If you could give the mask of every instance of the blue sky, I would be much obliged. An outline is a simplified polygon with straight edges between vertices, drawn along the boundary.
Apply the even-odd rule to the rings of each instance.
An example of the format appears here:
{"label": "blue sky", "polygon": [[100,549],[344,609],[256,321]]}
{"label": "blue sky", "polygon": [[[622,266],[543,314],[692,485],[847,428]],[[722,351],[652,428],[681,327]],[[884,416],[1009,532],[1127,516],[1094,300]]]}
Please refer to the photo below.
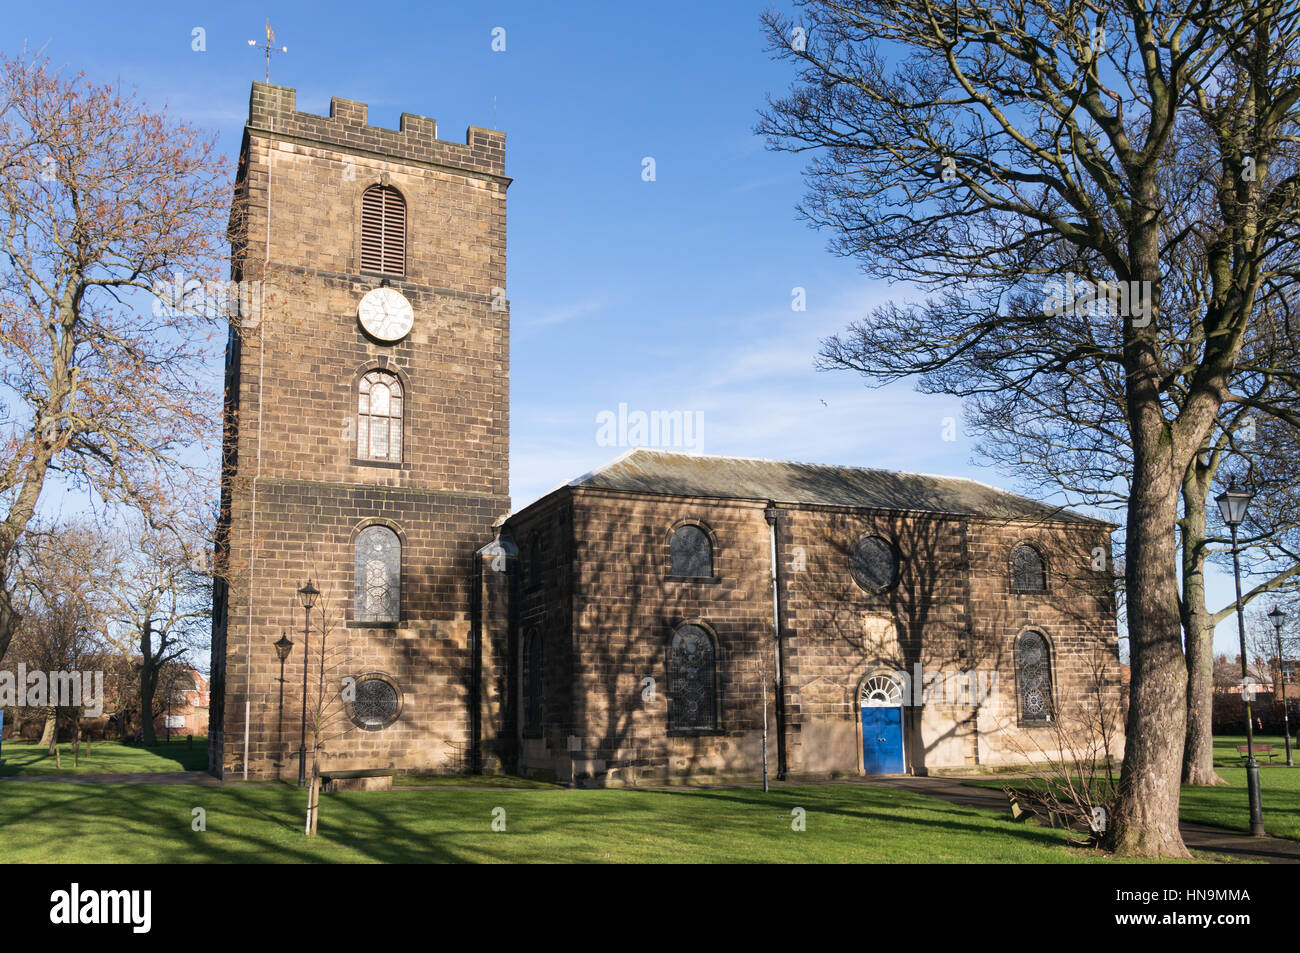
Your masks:
{"label": "blue sky", "polygon": [[[597,442],[597,415],[626,404],[630,411],[676,410],[702,414],[702,452],[881,467],[965,476],[1016,489],[997,472],[972,465],[969,439],[942,440],[945,417],[962,419],[958,401],[914,393],[908,385],[869,391],[850,373],[818,373],[812,367],[819,340],[906,289],[864,279],[852,262],[830,256],[823,236],[796,219],[803,158],[768,151],[753,131],[759,107],[789,84],[789,66],[769,60],[759,26],[760,0],[728,0],[718,3],[289,3],[135,4],[31,4],[6,10],[4,53],[44,46],[51,59],[100,81],[119,79],[182,118],[215,131],[226,154],[237,153],[251,82],[263,78],[264,60],[247,42],[262,39],[266,15],[289,52],[273,59],[272,82],[297,88],[298,109],[325,114],[332,95],[367,102],[371,123],[395,128],[403,111],[437,118],[441,138],[462,141],[466,125],[494,126],[507,132],[509,293],[512,315],[512,493],[517,507],[623,451]],[[1212,609],[1231,600],[1231,581],[1217,578],[1211,591]],[[1229,651],[1236,633],[1229,625],[1219,629],[1219,648]],[[794,288],[806,289],[806,311],[792,310]],[[505,30],[505,52],[491,49],[496,27]],[[654,158],[655,181],[643,179],[644,158]]]}

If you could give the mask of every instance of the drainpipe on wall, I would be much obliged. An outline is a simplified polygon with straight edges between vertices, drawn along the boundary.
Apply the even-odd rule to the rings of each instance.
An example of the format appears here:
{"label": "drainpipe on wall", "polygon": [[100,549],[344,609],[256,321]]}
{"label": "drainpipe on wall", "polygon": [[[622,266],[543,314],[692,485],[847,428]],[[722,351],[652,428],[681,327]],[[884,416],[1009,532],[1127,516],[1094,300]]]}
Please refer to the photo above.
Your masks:
{"label": "drainpipe on wall", "polygon": [[773,648],[774,654],[774,682],[778,757],[777,778],[784,781],[787,771],[785,745],[785,730],[783,676],[781,642],[779,584],[780,580],[777,541],[777,508],[774,501],[769,501],[764,514],[769,526],[770,556],[770,570],[772,593]]}

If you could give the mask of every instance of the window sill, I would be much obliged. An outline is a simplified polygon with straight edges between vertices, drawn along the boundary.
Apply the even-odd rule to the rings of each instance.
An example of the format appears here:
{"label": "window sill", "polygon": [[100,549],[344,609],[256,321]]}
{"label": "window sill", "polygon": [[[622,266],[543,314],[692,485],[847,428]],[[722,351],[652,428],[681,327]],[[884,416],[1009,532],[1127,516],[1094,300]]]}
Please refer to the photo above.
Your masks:
{"label": "window sill", "polygon": [[404,464],[400,461],[372,460],[373,459],[352,458],[350,463],[354,466],[373,467],[391,469],[401,469]]}
{"label": "window sill", "polygon": [[683,738],[698,737],[714,737],[726,734],[722,729],[715,728],[713,729],[669,729],[667,733],[669,737]]}
{"label": "window sill", "polygon": [[722,576],[685,576],[668,574],[664,577],[666,582],[692,583],[703,584],[716,584],[722,581]]}
{"label": "window sill", "polygon": [[356,273],[360,278],[373,280],[377,282],[381,282],[387,278],[390,282],[397,281],[406,281],[406,276],[405,272],[399,273],[362,269],[358,269]]}
{"label": "window sill", "polygon": [[396,629],[401,625],[400,621],[364,621],[348,620],[344,626],[348,628],[373,628]]}

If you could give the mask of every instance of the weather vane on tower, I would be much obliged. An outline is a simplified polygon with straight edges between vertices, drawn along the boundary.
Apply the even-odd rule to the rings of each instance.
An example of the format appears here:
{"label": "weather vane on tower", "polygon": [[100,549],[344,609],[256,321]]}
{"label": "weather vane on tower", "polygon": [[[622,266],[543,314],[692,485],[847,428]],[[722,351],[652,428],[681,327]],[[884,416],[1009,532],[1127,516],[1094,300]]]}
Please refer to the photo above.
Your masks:
{"label": "weather vane on tower", "polygon": [[266,82],[269,83],[270,77],[271,56],[273,52],[287,53],[287,46],[281,46],[277,48],[274,46],[275,34],[268,17],[266,21],[266,42],[264,46],[258,46],[256,40],[249,40],[248,45],[264,50],[266,58]]}

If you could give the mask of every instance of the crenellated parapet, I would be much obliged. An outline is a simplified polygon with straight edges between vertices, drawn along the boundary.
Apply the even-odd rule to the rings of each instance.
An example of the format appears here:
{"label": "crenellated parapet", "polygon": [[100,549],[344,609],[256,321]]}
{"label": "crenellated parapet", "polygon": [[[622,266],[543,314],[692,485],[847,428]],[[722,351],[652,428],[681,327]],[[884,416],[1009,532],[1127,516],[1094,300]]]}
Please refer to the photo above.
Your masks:
{"label": "crenellated parapet", "polygon": [[493,176],[504,176],[505,133],[473,126],[468,127],[464,144],[437,139],[437,123],[433,118],[407,113],[401,115],[398,130],[369,125],[367,104],[336,97],[332,98],[329,117],[296,110],[296,89],[256,81],[252,87],[249,118],[246,129],[252,134],[326,145],[333,148],[446,167]]}

